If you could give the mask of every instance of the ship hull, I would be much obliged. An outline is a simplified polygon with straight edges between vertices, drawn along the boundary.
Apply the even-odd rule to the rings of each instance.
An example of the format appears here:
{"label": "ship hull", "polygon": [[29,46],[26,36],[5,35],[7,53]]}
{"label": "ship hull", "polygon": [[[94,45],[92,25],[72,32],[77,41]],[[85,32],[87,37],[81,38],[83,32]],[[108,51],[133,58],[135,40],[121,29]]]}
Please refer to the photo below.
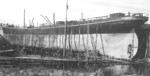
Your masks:
{"label": "ship hull", "polygon": [[92,23],[76,25],[68,26],[65,34],[65,26],[57,26],[46,28],[37,28],[23,29],[3,27],[4,37],[13,45],[18,46],[43,48],[56,49],[56,48],[61,49],[61,52],[64,48],[66,49],[76,51],[81,51],[88,52],[86,51],[99,52],[100,54],[112,56],[119,58],[129,58],[128,50],[129,46],[128,48],[129,45],[134,45],[134,48],[132,48],[133,52],[133,56],[135,55],[138,49],[139,42],[138,41],[138,37],[136,33],[134,32],[134,28],[144,23],[144,22],[136,20],[130,20],[124,21],[126,20],[123,20],[119,21],[114,21],[101,23]]}

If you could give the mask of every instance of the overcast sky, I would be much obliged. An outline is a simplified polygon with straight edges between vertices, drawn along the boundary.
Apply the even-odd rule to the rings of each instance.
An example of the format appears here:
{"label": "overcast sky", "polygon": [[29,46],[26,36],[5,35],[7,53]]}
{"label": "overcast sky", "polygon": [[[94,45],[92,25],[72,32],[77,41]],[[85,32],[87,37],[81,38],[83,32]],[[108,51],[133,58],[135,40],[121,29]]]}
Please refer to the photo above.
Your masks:
{"label": "overcast sky", "polygon": [[[56,17],[56,21],[61,20],[65,20],[65,10],[66,0],[0,0],[0,22],[8,23],[18,25],[23,26],[23,14],[24,8],[26,11],[26,22],[27,26],[29,24],[29,20],[33,20],[31,19],[34,18],[34,23],[46,23],[46,22],[41,16],[41,14],[48,17],[52,22],[53,16],[53,12],[55,12]],[[107,15],[111,13],[121,12],[126,13],[130,11],[132,13],[150,13],[150,0],[68,0],[69,7],[68,14],[68,19],[71,20],[81,19],[81,14],[83,11],[83,17],[85,18],[101,16]]]}

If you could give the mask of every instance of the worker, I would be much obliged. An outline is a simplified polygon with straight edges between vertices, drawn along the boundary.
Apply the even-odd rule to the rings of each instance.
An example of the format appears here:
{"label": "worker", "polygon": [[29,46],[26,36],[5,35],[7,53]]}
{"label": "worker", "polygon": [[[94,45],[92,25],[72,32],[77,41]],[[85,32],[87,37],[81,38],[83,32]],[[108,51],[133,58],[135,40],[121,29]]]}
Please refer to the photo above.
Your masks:
{"label": "worker", "polygon": [[129,58],[131,58],[133,54],[133,47],[130,43],[128,46],[128,52]]}

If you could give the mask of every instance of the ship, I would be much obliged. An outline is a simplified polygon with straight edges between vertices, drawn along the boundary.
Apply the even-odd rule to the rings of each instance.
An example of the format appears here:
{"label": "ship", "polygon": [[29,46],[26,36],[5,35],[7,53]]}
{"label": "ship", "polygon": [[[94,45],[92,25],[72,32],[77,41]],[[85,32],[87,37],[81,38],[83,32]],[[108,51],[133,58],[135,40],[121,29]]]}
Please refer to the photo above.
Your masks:
{"label": "ship", "polygon": [[[67,21],[57,21],[55,24],[47,26],[31,27],[32,28],[22,27],[17,27],[4,24],[1,24],[1,35],[3,39],[1,42],[6,41],[11,48],[18,51],[17,49],[26,50],[26,54],[40,54],[47,53],[52,56],[68,56],[73,55],[82,54],[82,56],[100,56],[104,55],[105,56],[109,56],[117,58],[125,58],[129,59],[138,57],[135,55],[141,52],[139,51],[143,51],[147,50],[142,48],[147,48],[143,46],[145,44],[146,46],[146,42],[143,42],[143,37],[141,37],[141,33],[137,31],[147,20],[148,22],[148,14],[144,13],[113,13],[107,16],[104,16],[89,18],[77,20]],[[77,54],[72,54],[75,53]]]}

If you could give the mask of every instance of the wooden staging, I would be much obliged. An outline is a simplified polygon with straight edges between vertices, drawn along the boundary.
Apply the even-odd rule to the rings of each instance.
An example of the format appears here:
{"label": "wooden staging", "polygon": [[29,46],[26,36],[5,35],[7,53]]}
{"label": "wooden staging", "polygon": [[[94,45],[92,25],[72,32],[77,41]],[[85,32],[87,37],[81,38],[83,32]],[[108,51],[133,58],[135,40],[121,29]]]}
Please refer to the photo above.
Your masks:
{"label": "wooden staging", "polygon": [[54,63],[58,64],[67,63],[75,63],[80,64],[78,63],[87,64],[124,64],[124,65],[128,64],[126,65],[131,64],[137,64],[144,63],[146,62],[139,61],[135,60],[137,61],[133,61],[128,59],[122,59],[112,58],[114,59],[110,58],[109,59],[107,58],[98,58],[94,59],[92,58],[88,58],[88,60],[80,60],[72,58],[64,58],[48,57],[34,56],[36,55],[32,56],[28,56],[16,57],[0,57],[0,64],[3,65],[3,64],[5,65],[16,64],[14,65],[25,64],[49,64],[53,63],[54,65]]}

